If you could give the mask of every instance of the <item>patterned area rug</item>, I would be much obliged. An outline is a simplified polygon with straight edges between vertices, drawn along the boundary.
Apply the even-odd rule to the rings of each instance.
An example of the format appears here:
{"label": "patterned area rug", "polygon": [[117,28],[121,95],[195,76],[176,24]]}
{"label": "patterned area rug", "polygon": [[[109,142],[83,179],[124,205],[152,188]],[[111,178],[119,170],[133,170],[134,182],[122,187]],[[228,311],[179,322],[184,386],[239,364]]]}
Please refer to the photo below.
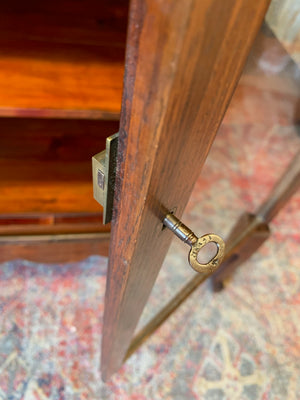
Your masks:
{"label": "patterned area rug", "polygon": [[[250,260],[239,269],[224,291],[216,294],[212,293],[209,282],[204,283],[120,370],[106,385],[100,378],[100,348],[107,259],[93,256],[77,264],[51,265],[36,264],[22,260],[17,260],[0,265],[0,400],[120,400],[173,400],[264,400],[299,399],[300,387],[300,194],[298,193],[272,223],[273,235]],[[183,220],[200,235],[210,231],[226,236],[237,218],[243,211],[254,211],[267,195],[272,185],[300,146],[299,139],[290,120],[293,87],[283,101],[281,95],[268,89],[257,92],[254,73],[242,81],[201,176],[197,183]],[[139,325],[143,325],[193,274],[187,265],[185,245],[175,238]],[[235,105],[244,101],[243,111]],[[257,101],[249,101],[252,95]]]}
{"label": "patterned area rug", "polygon": [[[1,303],[0,328],[0,399],[50,400],[113,399],[197,399],[214,400],[297,399],[300,392],[300,262],[300,239],[299,235],[300,197],[298,193],[273,223],[273,236],[249,261],[243,265],[223,292],[216,294],[212,293],[208,282],[201,286],[185,303],[122,368],[107,385],[101,381],[99,370],[104,290],[107,259],[94,256],[80,263],[59,265],[44,265],[18,260],[0,265],[0,299]],[[222,129],[189,204],[184,220],[200,233],[212,230],[225,234],[242,209],[252,210],[266,194],[273,181],[300,144],[292,128],[279,128],[269,131],[268,154],[261,150],[257,140],[259,129],[244,129],[240,127]],[[144,324],[151,316],[192,274],[187,266],[185,245],[175,239],[140,324]],[[224,143],[238,138],[249,144],[245,147],[224,152]],[[220,163],[230,164],[230,179]],[[268,172],[270,163],[279,159],[281,164],[273,163],[272,174]],[[285,154],[281,157],[281,147],[285,144]]]}

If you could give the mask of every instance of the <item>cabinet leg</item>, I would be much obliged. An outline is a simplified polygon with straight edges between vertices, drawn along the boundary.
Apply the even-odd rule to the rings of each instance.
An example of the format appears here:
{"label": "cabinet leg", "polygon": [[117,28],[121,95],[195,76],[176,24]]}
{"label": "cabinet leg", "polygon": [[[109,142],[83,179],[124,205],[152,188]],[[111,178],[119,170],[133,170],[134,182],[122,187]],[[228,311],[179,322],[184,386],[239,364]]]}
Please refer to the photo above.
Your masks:
{"label": "cabinet leg", "polygon": [[263,243],[270,235],[270,231],[268,225],[277,214],[284,206],[300,186],[300,151],[299,151],[274,187],[270,195],[257,211],[256,215],[252,215],[247,213],[242,215],[231,232],[227,241],[227,250],[235,246],[235,251],[225,260],[221,266],[212,276],[211,280],[214,291],[219,291],[223,289],[226,281],[234,272],[236,268],[249,258]]}
{"label": "cabinet leg", "polygon": [[[211,277],[212,286],[214,291],[219,291],[223,289],[226,281],[242,263],[252,256],[270,235],[270,230],[267,223],[260,221],[254,214],[244,213],[239,219],[232,230],[227,242],[227,247],[231,247],[231,244],[237,243],[234,251],[227,260],[225,260],[215,273]],[[241,238],[242,232],[247,232],[243,238]]]}
{"label": "cabinet leg", "polygon": [[208,274],[203,276],[198,274],[189,281],[146,325],[133,339],[126,354],[124,361],[130,357],[147,339],[207,278],[211,277],[214,290],[218,291],[222,289],[226,280],[231,276],[236,268],[250,257],[263,243],[270,235],[269,223],[295,192],[300,185],[300,151],[295,157],[279,181],[275,186],[270,196],[262,206],[258,210],[256,215],[247,213],[243,214],[237,222],[228,238],[225,253],[224,261],[217,271],[212,275]]}

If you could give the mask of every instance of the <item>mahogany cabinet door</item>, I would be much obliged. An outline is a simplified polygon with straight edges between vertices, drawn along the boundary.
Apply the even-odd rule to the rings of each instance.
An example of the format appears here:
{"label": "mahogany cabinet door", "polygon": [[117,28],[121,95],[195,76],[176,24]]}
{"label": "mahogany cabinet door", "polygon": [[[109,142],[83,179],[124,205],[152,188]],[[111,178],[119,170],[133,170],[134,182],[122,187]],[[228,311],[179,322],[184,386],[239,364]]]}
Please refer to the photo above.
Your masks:
{"label": "mahogany cabinet door", "polygon": [[167,211],[176,211],[176,216],[180,218],[188,201],[195,182],[200,172],[237,83],[250,48],[266,12],[269,0],[132,0],[130,10],[119,142],[117,174],[106,290],[102,348],[102,376],[105,381],[120,367],[140,316],[146,303],[172,239],[172,235],[168,229],[162,230],[162,220]]}

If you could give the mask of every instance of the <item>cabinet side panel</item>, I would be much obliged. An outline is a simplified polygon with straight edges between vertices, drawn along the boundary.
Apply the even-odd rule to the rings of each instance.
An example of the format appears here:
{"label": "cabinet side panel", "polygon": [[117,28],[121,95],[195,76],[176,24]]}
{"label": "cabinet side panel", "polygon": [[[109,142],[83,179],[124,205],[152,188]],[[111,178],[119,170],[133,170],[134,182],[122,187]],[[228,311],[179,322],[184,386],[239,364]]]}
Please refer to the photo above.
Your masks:
{"label": "cabinet side panel", "polygon": [[176,210],[176,215],[180,218],[199,174],[234,90],[253,41],[260,26],[267,8],[268,0],[217,1],[211,0],[177,2],[169,0],[147,1],[133,0],[131,4],[120,134],[119,151],[119,173],[116,190],[107,281],[102,348],[102,374],[105,381],[120,367],[135,328],[152,288],[171,241],[171,233],[162,229],[162,219],[167,210]]}

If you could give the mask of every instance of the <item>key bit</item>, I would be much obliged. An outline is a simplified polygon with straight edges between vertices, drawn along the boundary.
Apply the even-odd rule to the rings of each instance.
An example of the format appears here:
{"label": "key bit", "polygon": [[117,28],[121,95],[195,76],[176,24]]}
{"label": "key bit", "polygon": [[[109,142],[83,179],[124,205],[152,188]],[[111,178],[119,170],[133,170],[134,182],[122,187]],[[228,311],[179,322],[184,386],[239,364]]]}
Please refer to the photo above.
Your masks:
{"label": "key bit", "polygon": [[[189,264],[194,270],[200,273],[209,274],[215,271],[220,265],[224,257],[225,251],[225,243],[221,237],[213,233],[205,234],[199,238],[185,225],[173,214],[170,213],[166,215],[163,221],[164,226],[171,230],[176,236],[191,247],[188,257]],[[203,264],[198,261],[197,257],[201,249],[210,242],[216,243],[217,248],[217,252],[215,256],[207,263]]]}

